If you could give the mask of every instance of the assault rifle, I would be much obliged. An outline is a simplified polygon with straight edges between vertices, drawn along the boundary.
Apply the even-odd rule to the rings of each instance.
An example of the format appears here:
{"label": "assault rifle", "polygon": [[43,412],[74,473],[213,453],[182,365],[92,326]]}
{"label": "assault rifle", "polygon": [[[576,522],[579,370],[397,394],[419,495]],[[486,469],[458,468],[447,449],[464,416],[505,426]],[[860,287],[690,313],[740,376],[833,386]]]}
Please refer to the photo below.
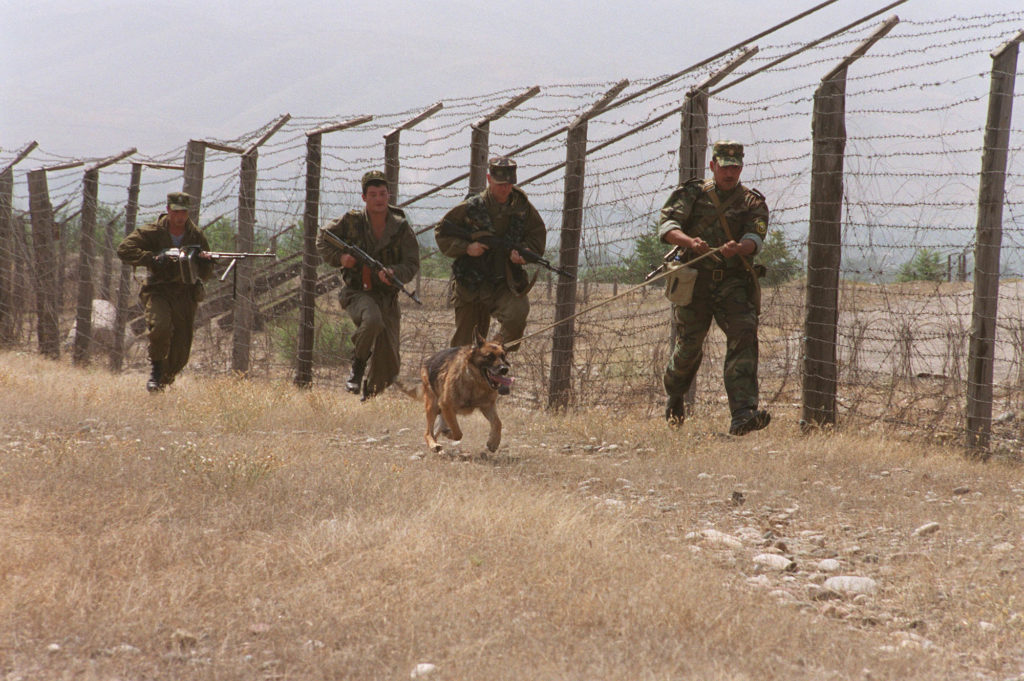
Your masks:
{"label": "assault rifle", "polygon": [[406,284],[393,275],[385,265],[357,246],[349,243],[325,228],[320,229],[324,237],[366,266],[375,272],[384,272],[392,286],[396,288],[409,297],[419,305],[423,304],[416,294],[406,289]]}
{"label": "assault rifle", "polygon": [[491,248],[499,248],[509,251],[516,250],[527,263],[540,265],[546,269],[568,279],[573,279],[573,275],[563,268],[552,265],[550,261],[521,243],[517,243],[506,237],[497,235],[487,231],[480,231],[472,232],[442,225],[441,235],[462,238],[470,242],[479,242]]}
{"label": "assault rifle", "polygon": [[716,261],[721,263],[722,259],[718,252],[722,248],[720,247],[713,249],[702,255],[687,261],[683,261],[683,253],[687,250],[677,244],[664,256],[661,264],[645,276],[643,282],[649,281],[666,270],[671,262],[676,262],[685,263],[695,262],[706,257],[710,257]]}

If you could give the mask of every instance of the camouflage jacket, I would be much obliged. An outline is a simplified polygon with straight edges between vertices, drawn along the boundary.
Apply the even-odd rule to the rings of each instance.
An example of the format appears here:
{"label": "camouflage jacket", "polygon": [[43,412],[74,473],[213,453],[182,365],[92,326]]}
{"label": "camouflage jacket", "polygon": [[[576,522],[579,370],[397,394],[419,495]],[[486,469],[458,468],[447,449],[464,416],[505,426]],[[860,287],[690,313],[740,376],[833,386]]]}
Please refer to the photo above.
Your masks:
{"label": "camouflage jacket", "polygon": [[[117,249],[117,255],[126,264],[135,267],[143,266],[149,268],[150,272],[144,290],[172,284],[184,284],[180,267],[177,262],[169,262],[158,268],[154,263],[154,259],[161,251],[175,247],[168,226],[167,214],[163,214],[154,222],[137,228],[123,239]],[[186,223],[184,235],[179,248],[198,245],[204,251],[211,250],[207,240],[190,219]],[[199,278],[203,280],[209,279],[213,273],[213,261],[197,260]]]}
{"label": "camouflage jacket", "polygon": [[[713,248],[719,247],[730,240],[717,217],[718,211],[711,196],[715,191],[720,203],[726,207],[724,214],[734,240],[738,242],[744,239],[751,239],[756,245],[754,253],[760,252],[767,233],[769,214],[764,196],[755,190],[741,184],[729,192],[716,192],[714,181],[695,178],[675,189],[661,209],[658,234],[662,241],[667,233],[673,229],[680,229],[688,236],[701,238]],[[725,261],[728,268],[743,266],[739,256],[732,256]],[[698,268],[715,268],[715,263],[709,258],[698,264]]]}
{"label": "camouflage jacket", "polygon": [[[329,223],[325,228],[347,242],[361,249],[393,271],[396,278],[407,284],[419,273],[420,262],[418,241],[402,210],[393,206],[389,206],[384,230],[379,240],[375,238],[365,209],[354,209]],[[346,288],[353,291],[364,290],[364,281],[368,281],[370,290],[397,294],[398,289],[383,284],[377,275],[371,271],[364,275],[364,264],[351,268],[343,268],[342,277]],[[322,234],[318,233],[316,243],[318,253],[326,263],[340,268],[343,249],[325,239]]]}
{"label": "camouflage jacket", "polygon": [[466,247],[475,240],[469,236],[476,232],[488,232],[520,244],[542,256],[546,243],[546,228],[540,215],[522,190],[515,186],[506,204],[499,204],[487,190],[471,197],[451,209],[435,227],[435,240],[443,255],[454,258],[453,271],[457,282],[473,287],[484,281],[496,283],[512,278],[512,286],[520,288],[526,283],[526,276],[522,266],[510,263],[507,249],[490,248],[483,256],[473,257],[466,254]]}

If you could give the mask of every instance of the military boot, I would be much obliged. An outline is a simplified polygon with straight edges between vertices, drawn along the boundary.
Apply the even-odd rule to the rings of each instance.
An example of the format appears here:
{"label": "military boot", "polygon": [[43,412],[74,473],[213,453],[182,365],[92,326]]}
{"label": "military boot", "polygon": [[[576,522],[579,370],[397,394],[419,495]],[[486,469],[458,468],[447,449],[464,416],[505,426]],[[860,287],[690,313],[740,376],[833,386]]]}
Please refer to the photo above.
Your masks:
{"label": "military boot", "polygon": [[685,419],[685,404],[683,395],[670,395],[667,400],[665,412],[665,418],[669,425],[673,427],[677,427],[682,425]]}
{"label": "military boot", "polygon": [[764,410],[750,409],[740,409],[734,413],[731,422],[729,432],[732,435],[742,436],[754,431],[765,428],[770,422],[771,418],[770,414]]}
{"label": "military boot", "polygon": [[161,361],[151,360],[151,374],[146,384],[146,387],[149,392],[158,392],[162,391],[164,387],[163,380],[163,364]]}
{"label": "military boot", "polygon": [[352,361],[351,373],[346,381],[346,390],[351,393],[358,394],[361,392],[361,385],[366,365],[366,360],[357,358]]}

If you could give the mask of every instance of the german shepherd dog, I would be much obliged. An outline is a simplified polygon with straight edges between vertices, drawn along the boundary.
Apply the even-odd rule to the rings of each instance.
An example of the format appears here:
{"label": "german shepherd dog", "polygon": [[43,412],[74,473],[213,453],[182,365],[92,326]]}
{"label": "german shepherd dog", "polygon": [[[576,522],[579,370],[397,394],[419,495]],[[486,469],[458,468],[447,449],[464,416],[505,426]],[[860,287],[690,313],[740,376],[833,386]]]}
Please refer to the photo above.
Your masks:
{"label": "german shepherd dog", "polygon": [[450,438],[455,441],[462,440],[463,434],[456,418],[457,414],[470,414],[477,408],[490,422],[490,432],[486,445],[489,451],[495,452],[500,444],[502,426],[495,405],[498,394],[507,394],[513,381],[509,374],[511,368],[500,334],[488,342],[478,334],[475,344],[442,350],[428,358],[421,367],[427,426],[425,440],[428,448],[439,453],[442,449],[435,438],[435,424],[439,413],[450,431]]}

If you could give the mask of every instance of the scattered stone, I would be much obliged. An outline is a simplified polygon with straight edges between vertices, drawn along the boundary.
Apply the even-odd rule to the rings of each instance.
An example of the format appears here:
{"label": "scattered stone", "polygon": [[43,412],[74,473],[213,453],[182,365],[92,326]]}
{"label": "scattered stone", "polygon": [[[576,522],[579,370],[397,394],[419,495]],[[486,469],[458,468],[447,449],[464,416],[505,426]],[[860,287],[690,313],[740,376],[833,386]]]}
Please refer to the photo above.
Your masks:
{"label": "scattered stone", "polygon": [[736,506],[742,505],[746,501],[745,497],[743,493],[739,491],[733,491],[731,495],[731,503]]}
{"label": "scattered stone", "polygon": [[269,624],[261,622],[257,622],[249,625],[248,629],[250,633],[259,635],[260,634],[264,634],[270,631],[271,628]]}
{"label": "scattered stone", "polygon": [[978,624],[979,628],[982,632],[989,633],[995,632],[997,628],[995,624],[985,621],[979,621]]}
{"label": "scattered stone", "polygon": [[791,602],[795,602],[798,600],[795,595],[786,590],[782,589],[778,589],[770,592],[769,595],[774,597],[781,601]]}
{"label": "scattered stone", "polygon": [[423,678],[431,674],[437,670],[436,665],[429,663],[418,663],[409,676],[414,679],[419,678]]}
{"label": "scattered stone", "polygon": [[823,587],[816,584],[812,584],[807,587],[808,598],[813,601],[821,601],[839,599],[843,596],[838,592],[832,589]]}
{"label": "scattered stone", "polygon": [[771,582],[766,575],[761,574],[747,579],[747,583],[752,586],[761,587],[767,588],[771,586]]}
{"label": "scattered stone", "polygon": [[874,594],[878,588],[877,582],[871,578],[856,576],[835,576],[827,579],[824,583],[824,588],[834,590],[847,595],[866,594]]}
{"label": "scattered stone", "polygon": [[955,495],[966,495],[971,491],[969,487],[965,486],[958,486],[951,491]]}
{"label": "scattered stone", "polygon": [[939,523],[933,521],[925,524],[919,527],[913,531],[912,535],[921,537],[930,535],[936,533],[940,528]]}
{"label": "scattered stone", "polygon": [[319,650],[325,648],[325,643],[319,640],[312,639],[307,641],[303,644],[303,648],[308,651]]}
{"label": "scattered stone", "polygon": [[1012,543],[1008,542],[1002,542],[992,547],[992,551],[1002,553],[1009,552],[1013,551],[1015,547]]}
{"label": "scattered stone", "polygon": [[753,561],[756,564],[768,569],[786,572],[791,572],[796,570],[797,565],[793,560],[781,555],[769,553],[763,553],[754,556]]}
{"label": "scattered stone", "polygon": [[62,650],[60,644],[56,643],[50,643],[46,649],[48,653],[56,653]]}
{"label": "scattered stone", "polygon": [[740,540],[732,536],[713,529],[705,529],[700,532],[701,537],[708,543],[713,545],[726,547],[733,549],[740,549],[744,546]]}
{"label": "scattered stone", "polygon": [[707,473],[701,473],[697,475],[697,479],[700,480],[704,480],[711,479],[713,476]]}
{"label": "scattered stone", "polygon": [[825,559],[820,561],[819,561],[816,567],[820,572],[829,573],[836,572],[841,569],[841,563],[835,559]]}

